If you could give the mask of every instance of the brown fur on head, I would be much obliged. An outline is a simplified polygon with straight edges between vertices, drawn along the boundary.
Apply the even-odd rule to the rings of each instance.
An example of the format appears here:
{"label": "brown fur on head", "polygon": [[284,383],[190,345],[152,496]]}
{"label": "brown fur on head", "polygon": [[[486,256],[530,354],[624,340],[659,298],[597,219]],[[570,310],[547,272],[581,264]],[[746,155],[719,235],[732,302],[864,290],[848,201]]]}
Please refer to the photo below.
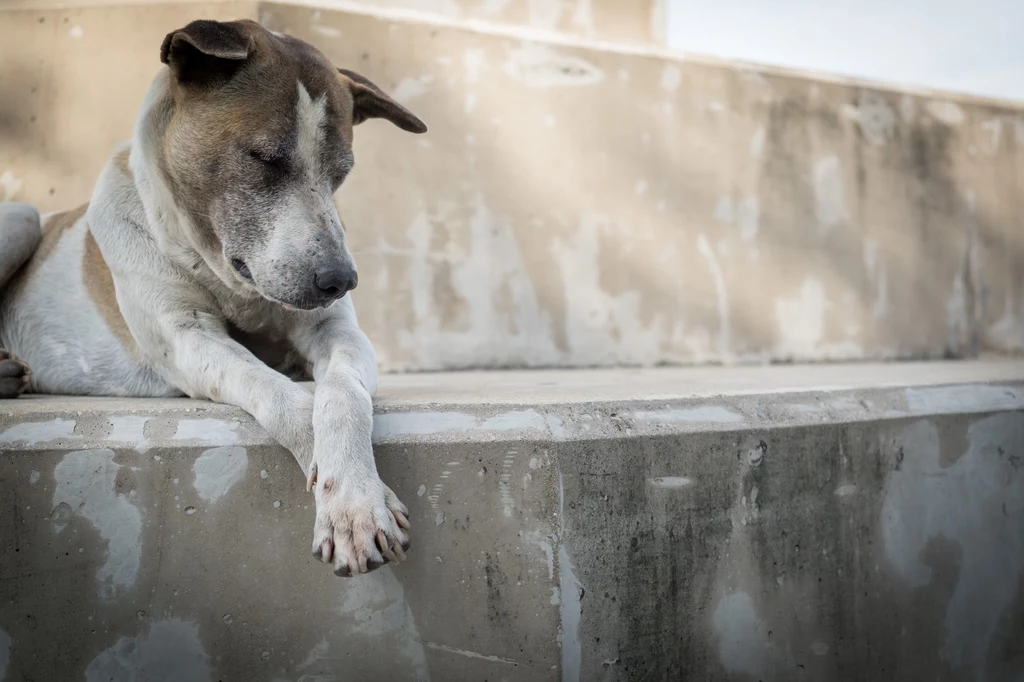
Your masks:
{"label": "brown fur on head", "polygon": [[161,148],[160,169],[179,207],[195,226],[203,247],[199,250],[212,269],[235,290],[255,289],[263,296],[289,306],[308,309],[329,304],[356,285],[356,271],[332,197],[352,167],[352,126],[370,118],[383,118],[410,132],[426,132],[424,123],[361,75],[335,68],[322,53],[301,40],[268,31],[253,20],[231,22],[197,21],[167,35],[161,48],[161,61],[170,67],[173,105]]}

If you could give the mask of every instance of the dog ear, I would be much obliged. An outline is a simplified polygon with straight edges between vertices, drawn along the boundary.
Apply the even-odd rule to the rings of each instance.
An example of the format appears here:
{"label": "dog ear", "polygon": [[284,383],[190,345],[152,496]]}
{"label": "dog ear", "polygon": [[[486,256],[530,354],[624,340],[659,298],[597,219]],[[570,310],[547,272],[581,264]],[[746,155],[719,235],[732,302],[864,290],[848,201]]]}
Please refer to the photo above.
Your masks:
{"label": "dog ear", "polygon": [[252,39],[242,22],[220,22],[208,20],[196,20],[181,29],[168,33],[161,46],[161,62],[170,66],[178,82],[188,84],[208,84],[221,80],[227,80],[252,52]]}
{"label": "dog ear", "polygon": [[356,125],[370,118],[384,118],[403,130],[418,134],[427,132],[427,126],[417,117],[404,107],[395,101],[367,78],[356,73],[345,69],[338,69],[343,81],[347,84],[353,97],[353,124]]}

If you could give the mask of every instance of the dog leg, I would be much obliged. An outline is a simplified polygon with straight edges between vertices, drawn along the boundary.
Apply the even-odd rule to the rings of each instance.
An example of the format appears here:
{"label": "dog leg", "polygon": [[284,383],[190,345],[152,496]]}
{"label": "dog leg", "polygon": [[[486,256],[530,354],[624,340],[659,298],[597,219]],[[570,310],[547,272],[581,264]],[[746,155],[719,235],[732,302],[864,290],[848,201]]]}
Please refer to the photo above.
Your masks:
{"label": "dog leg", "polygon": [[409,510],[379,478],[372,451],[372,395],[376,388],[376,359],[370,342],[356,324],[351,302],[348,298],[340,300],[318,324],[294,332],[293,339],[300,351],[313,362],[316,385],[313,414],[314,454],[308,485],[314,492],[317,510],[313,542],[313,555],[333,565],[336,574],[346,576],[367,572],[384,563],[403,560],[409,545]]}
{"label": "dog leg", "polygon": [[[402,527],[408,527],[408,511],[378,478],[371,451],[372,408],[370,395],[376,372],[368,342],[358,348],[354,359],[346,347],[317,362],[317,377],[325,383],[314,394],[259,361],[248,350],[230,338],[215,319],[202,314],[170,321],[170,327],[178,332],[166,335],[170,364],[163,369],[167,379],[192,397],[204,397],[245,409],[280,443],[291,451],[307,478],[307,487],[315,486],[316,517],[314,556],[333,565],[337,575],[354,575],[403,558],[409,540]],[[372,376],[354,370],[354,366],[371,368]],[[371,362],[366,361],[367,349]]]}
{"label": "dog leg", "polygon": [[304,472],[308,471],[313,452],[313,430],[312,426],[313,394],[301,385],[267,366],[248,350],[231,338],[221,324],[212,317],[200,314],[200,319],[191,318],[171,324],[179,331],[167,336],[169,364],[158,365],[158,371],[175,386],[193,398],[204,398],[238,407],[249,413],[271,436],[292,453]]}

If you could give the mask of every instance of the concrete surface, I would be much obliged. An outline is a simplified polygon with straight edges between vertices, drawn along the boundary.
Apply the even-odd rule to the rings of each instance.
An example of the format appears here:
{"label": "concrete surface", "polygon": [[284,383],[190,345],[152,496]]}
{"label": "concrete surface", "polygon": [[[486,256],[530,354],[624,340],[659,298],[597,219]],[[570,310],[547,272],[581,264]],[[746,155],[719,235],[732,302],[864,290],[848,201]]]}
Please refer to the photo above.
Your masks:
{"label": "concrete surface", "polygon": [[993,361],[937,364],[501,373],[384,377],[374,433],[382,476],[411,508],[414,534],[409,563],[349,581],[335,578],[309,557],[310,500],[291,458],[238,410],[202,402],[32,397],[0,405],[0,680],[194,680],[937,680],[1018,681],[1024,669],[1024,362]]}
{"label": "concrete surface", "polygon": [[[530,0],[296,0],[294,4],[360,12],[369,12],[429,21],[439,19],[482,27],[493,26],[528,30],[540,35],[566,35],[642,44],[664,44],[666,37],[666,20],[664,0]],[[4,0],[3,8],[35,10],[166,4],[164,0]],[[192,3],[208,6],[213,2],[233,2],[233,0],[178,0],[177,4]]]}
{"label": "concrete surface", "polygon": [[361,271],[359,314],[387,370],[730,363],[748,361],[973,357],[988,352],[1024,352],[1024,196],[1019,190],[1024,162],[1024,111],[1020,104],[889,88],[861,82],[671,54],[650,45],[624,45],[516,24],[525,4],[505,3],[509,24],[482,23],[473,18],[485,3],[451,2],[458,12],[415,12],[414,0],[395,0],[383,6],[364,3],[162,3],[0,11],[0,195],[37,202],[44,210],[71,207],[88,198],[97,172],[116,141],[127,136],[143,91],[158,67],[157,48],[164,33],[196,17],[258,16],[266,25],[314,42],[334,61],[368,75],[425,119],[431,133],[415,139],[379,122],[360,127],[356,143],[358,168],[337,197]]}
{"label": "concrete surface", "polygon": [[497,1],[465,0],[298,0],[292,4],[337,10],[369,12],[396,17],[405,16],[419,21],[439,18],[455,21],[462,25],[481,27],[495,26],[530,30],[540,36],[566,35],[628,43],[662,45],[666,39],[665,0],[536,0],[501,0]]}

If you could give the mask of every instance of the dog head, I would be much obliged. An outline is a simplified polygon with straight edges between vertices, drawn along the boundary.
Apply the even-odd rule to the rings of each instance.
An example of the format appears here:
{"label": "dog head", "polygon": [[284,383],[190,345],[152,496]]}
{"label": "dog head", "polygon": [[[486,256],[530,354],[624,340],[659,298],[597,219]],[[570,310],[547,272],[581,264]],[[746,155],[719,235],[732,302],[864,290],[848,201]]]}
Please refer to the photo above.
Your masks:
{"label": "dog head", "polygon": [[166,36],[161,49],[161,61],[170,68],[171,105],[157,161],[179,209],[189,217],[205,263],[234,291],[257,291],[261,296],[293,308],[308,309],[330,305],[357,285],[357,271],[332,197],[353,167],[352,127],[370,118],[383,118],[412,133],[426,132],[425,124],[364,77],[333,66],[322,53],[303,41],[268,31],[253,21],[226,22],[196,21]]}

